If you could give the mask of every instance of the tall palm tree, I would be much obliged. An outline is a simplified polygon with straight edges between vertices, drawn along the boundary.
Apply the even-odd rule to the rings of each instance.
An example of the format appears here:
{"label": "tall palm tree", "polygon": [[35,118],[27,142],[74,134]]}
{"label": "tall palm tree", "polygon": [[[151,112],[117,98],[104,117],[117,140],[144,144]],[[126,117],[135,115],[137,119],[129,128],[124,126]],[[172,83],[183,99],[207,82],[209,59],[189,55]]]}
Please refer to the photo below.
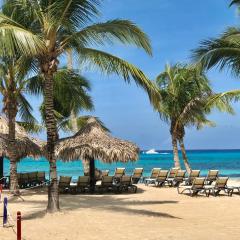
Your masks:
{"label": "tall palm tree", "polygon": [[81,0],[63,1],[58,0],[54,1],[38,0],[8,0],[5,8],[10,9],[7,16],[0,16],[0,25],[7,26],[11,34],[17,34],[17,31],[24,29],[33,39],[30,43],[35,47],[37,45],[35,39],[39,40],[42,50],[40,54],[36,54],[36,59],[44,79],[44,98],[47,133],[47,146],[48,158],[50,165],[50,175],[51,181],[48,193],[48,205],[47,210],[51,212],[59,210],[59,200],[57,180],[57,172],[56,159],[54,153],[54,149],[56,138],[56,121],[54,113],[53,90],[53,77],[58,68],[60,57],[64,55],[67,50],[71,49],[74,55],[78,57],[81,61],[94,67],[98,67],[101,71],[107,74],[115,73],[123,77],[127,83],[132,77],[138,85],[144,88],[148,92],[151,100],[151,96],[157,94],[153,85],[138,68],[127,62],[111,54],[92,47],[94,46],[103,46],[107,44],[112,44],[117,41],[126,44],[131,44],[143,49],[149,54],[151,54],[151,46],[147,37],[136,25],[129,21],[117,19],[108,21],[104,23],[93,23],[93,21],[99,14],[99,6],[102,0]]}
{"label": "tall palm tree", "polygon": [[25,92],[26,82],[25,77],[29,69],[26,64],[24,69],[20,70],[23,65],[22,58],[11,58],[3,57],[0,63],[0,92],[3,97],[3,111],[6,115],[8,119],[9,131],[8,138],[9,142],[8,149],[10,161],[10,191],[14,194],[18,194],[17,166],[17,160],[15,152],[15,140],[16,132],[15,134],[16,119],[17,113],[21,119],[29,123],[30,124],[34,124],[35,120],[31,113],[32,109],[24,94]]}
{"label": "tall palm tree", "polygon": [[167,65],[164,72],[157,77],[156,82],[159,90],[161,102],[160,100],[157,110],[161,116],[159,117],[170,124],[170,132],[172,139],[172,144],[174,156],[174,165],[179,168],[181,167],[178,152],[178,141],[180,146],[185,166],[188,172],[191,170],[186,153],[184,142],[185,131],[185,127],[192,126],[200,127],[204,124],[212,125],[212,123],[206,119],[206,114],[210,112],[212,105],[207,107],[208,99],[214,95],[209,85],[209,82],[203,71],[198,66],[192,66],[177,64],[173,66]]}
{"label": "tall palm tree", "polygon": [[[55,116],[57,123],[57,129],[56,134],[58,138],[58,130],[70,130],[73,126],[69,123],[70,117],[72,112],[77,115],[80,111],[85,110],[90,111],[94,109],[93,101],[89,93],[91,87],[89,81],[85,78],[72,70],[69,70],[65,68],[60,68],[54,75],[53,83],[54,85],[54,91],[53,96],[54,100],[54,110]],[[28,92],[33,95],[43,95],[44,87],[44,79],[42,75],[38,75],[28,79],[26,87]],[[40,109],[44,123],[46,123],[45,106],[44,102],[40,105]]]}

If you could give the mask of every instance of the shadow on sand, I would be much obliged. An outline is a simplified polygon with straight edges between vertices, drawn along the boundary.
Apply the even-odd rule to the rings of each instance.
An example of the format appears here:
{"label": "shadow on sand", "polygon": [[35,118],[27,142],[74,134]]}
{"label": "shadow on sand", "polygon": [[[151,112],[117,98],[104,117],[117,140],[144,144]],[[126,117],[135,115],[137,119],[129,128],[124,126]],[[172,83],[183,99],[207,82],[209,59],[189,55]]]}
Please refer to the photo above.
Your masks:
{"label": "shadow on sand", "polygon": [[[89,208],[93,209],[97,211],[105,210],[113,212],[122,213],[126,213],[132,215],[143,215],[151,217],[167,218],[178,219],[182,219],[167,213],[162,212],[158,212],[145,209],[135,209],[130,207],[133,206],[157,205],[168,204],[177,204],[179,201],[153,201],[143,200],[141,201],[128,198],[129,194],[103,194],[105,195],[95,194],[89,195],[85,194],[73,195],[70,194],[60,195],[60,202],[61,210],[66,211],[73,211],[77,209],[82,209]],[[42,188],[34,191],[26,191],[22,193],[21,197],[24,201],[25,206],[29,204],[34,205],[35,210],[27,215],[27,213],[23,216],[23,220],[28,220],[45,217],[46,211],[46,207],[47,203],[46,200],[29,200],[25,197],[36,194],[41,195],[46,195],[46,189]],[[16,203],[16,198],[12,198],[9,202]],[[140,187],[137,194],[141,194],[143,191]]]}

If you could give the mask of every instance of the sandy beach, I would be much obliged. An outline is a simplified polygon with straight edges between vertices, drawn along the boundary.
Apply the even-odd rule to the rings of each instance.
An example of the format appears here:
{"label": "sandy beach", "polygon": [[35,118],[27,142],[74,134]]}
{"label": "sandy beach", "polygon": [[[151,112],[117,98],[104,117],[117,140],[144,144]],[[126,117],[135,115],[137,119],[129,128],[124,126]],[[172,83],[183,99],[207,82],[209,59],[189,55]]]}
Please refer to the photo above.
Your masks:
{"label": "sandy beach", "polygon": [[[28,240],[43,240],[48,239],[55,240],[77,240],[84,239],[88,240],[99,239],[145,239],[154,240],[177,239],[196,240],[200,239],[237,240],[240,236],[240,210],[239,205],[240,197],[237,193],[230,197],[225,196],[213,197],[190,197],[186,195],[178,195],[176,188],[158,188],[149,186],[139,185],[139,189],[137,194],[116,194],[94,195],[61,195],[61,212],[51,215],[45,213],[47,202],[46,188],[34,191],[27,191],[22,194],[22,198],[13,198],[9,200],[9,208],[11,213],[15,218],[17,209],[22,212],[23,220],[22,225],[23,239]],[[1,228],[0,233],[0,240],[15,240],[16,236],[12,228]],[[236,185],[240,183],[234,181],[232,184]]]}

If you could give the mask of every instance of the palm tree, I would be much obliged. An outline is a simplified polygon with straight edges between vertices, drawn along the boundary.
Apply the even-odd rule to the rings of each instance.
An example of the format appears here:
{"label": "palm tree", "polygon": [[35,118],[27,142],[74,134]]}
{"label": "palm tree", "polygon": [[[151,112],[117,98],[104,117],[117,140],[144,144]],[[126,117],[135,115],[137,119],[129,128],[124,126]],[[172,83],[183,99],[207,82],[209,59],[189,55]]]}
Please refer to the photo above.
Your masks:
{"label": "palm tree", "polygon": [[[226,31],[217,38],[213,38],[206,40],[202,41],[201,45],[193,51],[193,59],[196,61],[201,63],[205,68],[209,69],[216,66],[221,70],[226,67],[231,70],[234,75],[239,76],[240,70],[240,48],[239,44],[240,40],[240,28],[236,27],[228,27]],[[230,5],[235,5],[240,6],[240,0],[233,0]]]}
{"label": "palm tree", "polygon": [[74,55],[78,57],[81,61],[94,67],[98,67],[101,71],[107,74],[115,73],[123,77],[127,83],[132,77],[138,85],[142,87],[148,92],[150,99],[157,94],[153,85],[138,68],[127,62],[115,56],[100,50],[92,48],[93,45],[100,46],[113,43],[117,41],[126,44],[131,44],[143,49],[151,56],[151,46],[147,37],[136,25],[129,21],[117,19],[108,21],[104,23],[98,23],[92,24],[93,20],[99,15],[99,6],[102,0],[83,0],[61,1],[29,0],[12,0],[7,2],[5,8],[10,9],[7,16],[2,15],[0,18],[0,29],[2,25],[9,30],[11,34],[17,35],[17,31],[24,29],[34,40],[29,39],[30,42],[36,49],[37,39],[41,48],[41,54],[36,53],[35,59],[44,78],[44,98],[47,133],[47,146],[48,158],[50,165],[50,175],[51,181],[48,193],[48,205],[47,210],[51,212],[59,210],[59,200],[57,180],[56,159],[54,153],[54,149],[56,138],[57,126],[54,111],[53,90],[54,86],[53,81],[54,75],[57,71],[60,57],[64,55],[70,48]]}
{"label": "palm tree", "polygon": [[180,146],[185,166],[188,172],[192,169],[191,168],[187,158],[184,142],[185,131],[185,127],[194,126],[198,128],[205,124],[212,125],[212,123],[206,119],[206,114],[210,112],[212,105],[207,107],[206,108],[208,100],[213,94],[209,84],[209,82],[203,71],[197,66],[192,66],[177,64],[173,66],[167,65],[164,72],[157,77],[156,82],[159,89],[161,102],[160,100],[157,110],[159,112],[160,118],[170,124],[170,132],[172,139],[172,144],[174,156],[174,165],[179,168],[181,167],[178,152],[178,141]]}
{"label": "palm tree", "polygon": [[[60,68],[54,75],[53,83],[54,85],[54,91],[53,95],[54,101],[54,112],[57,123],[57,129],[56,134],[58,139],[58,131],[61,130],[68,131],[72,131],[72,124],[70,124],[70,119],[72,112],[77,115],[80,111],[85,110],[90,111],[94,109],[93,102],[88,92],[92,89],[89,82],[86,78],[71,70],[64,68]],[[43,95],[44,85],[44,79],[42,75],[38,75],[28,79],[27,83],[26,88],[29,93],[33,95]],[[44,124],[44,126],[46,122],[45,107],[44,101],[40,106],[40,110]],[[80,125],[81,119],[79,123]]]}
{"label": "palm tree", "polygon": [[24,95],[26,84],[25,77],[28,71],[28,68],[26,64],[24,69],[20,71],[20,70],[23,65],[22,58],[9,58],[5,57],[1,59],[0,68],[0,92],[3,97],[3,111],[6,115],[8,119],[9,129],[8,139],[9,141],[9,146],[8,146],[10,162],[10,189],[11,193],[15,194],[19,193],[18,189],[17,168],[17,158],[15,152],[15,140],[16,132],[15,134],[16,118],[17,114],[19,114],[21,119],[29,123],[30,124],[34,124],[35,120],[31,114],[32,108],[27,100]]}

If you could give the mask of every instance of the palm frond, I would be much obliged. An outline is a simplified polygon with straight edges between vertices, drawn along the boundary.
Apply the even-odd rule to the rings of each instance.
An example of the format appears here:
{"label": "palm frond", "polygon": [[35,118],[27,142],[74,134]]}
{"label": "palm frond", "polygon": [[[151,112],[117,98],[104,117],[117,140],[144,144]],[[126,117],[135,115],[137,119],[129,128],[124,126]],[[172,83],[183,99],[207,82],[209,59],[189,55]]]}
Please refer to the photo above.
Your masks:
{"label": "palm frond", "polygon": [[96,45],[100,44],[101,46],[107,44],[113,44],[116,40],[124,44],[131,44],[144,49],[147,53],[151,55],[152,51],[149,39],[145,33],[133,23],[127,20],[116,19],[114,20],[108,21],[104,23],[99,23],[91,25],[85,28],[80,31],[73,34],[63,40],[62,44],[62,48],[65,48],[71,40],[78,41],[84,46]]}
{"label": "palm frond", "polygon": [[[64,119],[63,121],[59,123],[58,128],[65,132],[74,132],[74,129],[72,119]],[[88,115],[86,116],[81,116],[76,118],[77,125],[78,129],[79,130],[87,124],[88,119],[93,117]],[[105,125],[98,117],[94,117],[102,127],[105,131],[110,132],[110,131]]]}
{"label": "palm frond", "polygon": [[28,123],[35,122],[36,122],[36,120],[32,114],[32,109],[33,111],[32,107],[25,97],[21,92],[18,96],[19,115],[21,119],[25,122],[30,122]]}
{"label": "palm frond", "polygon": [[109,75],[112,74],[116,74],[123,77],[126,82],[130,84],[131,77],[135,82],[136,84],[146,90],[148,94],[150,100],[153,104],[157,104],[159,98],[159,94],[157,88],[154,83],[149,80],[140,69],[129,63],[128,62],[108,53],[99,50],[88,48],[79,49],[79,54],[80,60],[85,62],[89,64],[89,66],[93,67],[100,69],[102,73]]}
{"label": "palm frond", "polygon": [[22,127],[23,127],[26,132],[31,134],[33,133],[38,134],[42,132],[45,128],[41,125],[34,122],[18,122],[20,121],[16,122]]}

